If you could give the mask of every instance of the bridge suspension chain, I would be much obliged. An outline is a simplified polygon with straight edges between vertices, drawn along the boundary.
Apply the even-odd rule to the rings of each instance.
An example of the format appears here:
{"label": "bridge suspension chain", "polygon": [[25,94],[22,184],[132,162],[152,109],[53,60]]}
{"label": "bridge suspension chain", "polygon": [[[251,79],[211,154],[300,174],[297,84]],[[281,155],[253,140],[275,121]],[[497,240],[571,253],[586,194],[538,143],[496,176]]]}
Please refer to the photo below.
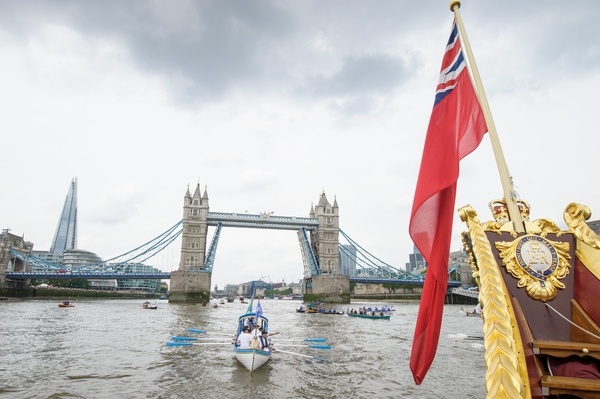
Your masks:
{"label": "bridge suspension chain", "polygon": [[371,254],[357,243],[344,232],[343,230],[339,229],[340,234],[345,238],[356,251],[357,255],[355,255],[340,244],[340,250],[354,261],[362,268],[366,271],[371,273],[375,272],[378,276],[392,278],[406,278],[410,279],[419,277],[412,274],[392,266]]}
{"label": "bridge suspension chain", "polygon": [[182,229],[176,230],[182,224],[181,220],[166,231],[153,239],[125,253],[104,261],[96,265],[97,266],[106,265],[110,263],[117,265],[128,263],[130,263],[136,259],[138,264],[152,257],[164,249],[182,234]]}

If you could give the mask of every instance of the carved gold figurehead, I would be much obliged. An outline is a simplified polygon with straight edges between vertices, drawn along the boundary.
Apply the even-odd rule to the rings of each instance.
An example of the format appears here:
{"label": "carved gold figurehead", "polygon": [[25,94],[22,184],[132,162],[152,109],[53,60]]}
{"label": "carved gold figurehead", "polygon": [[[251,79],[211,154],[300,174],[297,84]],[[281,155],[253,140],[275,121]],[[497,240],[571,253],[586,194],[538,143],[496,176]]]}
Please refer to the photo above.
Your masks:
{"label": "carved gold figurehead", "polygon": [[514,229],[504,200],[493,200],[490,204],[493,220],[481,223],[474,209],[467,205],[458,211],[469,230],[462,235],[463,244],[468,253],[474,276],[478,282],[483,316],[487,398],[548,398],[554,395],[567,394],[585,398],[600,398],[600,308],[597,304],[600,296],[600,239],[585,222],[592,215],[587,207],[572,203],[567,206],[564,217],[569,230],[562,230],[552,221],[545,219],[530,221],[530,205],[525,201],[516,202],[526,231],[517,233]]}

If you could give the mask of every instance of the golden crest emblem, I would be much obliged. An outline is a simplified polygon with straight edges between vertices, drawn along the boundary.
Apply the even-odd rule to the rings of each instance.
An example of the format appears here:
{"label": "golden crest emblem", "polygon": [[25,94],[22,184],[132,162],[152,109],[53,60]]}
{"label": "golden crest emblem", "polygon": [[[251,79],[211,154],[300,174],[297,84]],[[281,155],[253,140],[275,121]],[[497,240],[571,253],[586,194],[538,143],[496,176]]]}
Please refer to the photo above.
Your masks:
{"label": "golden crest emblem", "polygon": [[546,238],[532,234],[527,234],[517,238],[511,242],[499,242],[495,244],[503,264],[511,275],[519,280],[517,284],[519,288],[525,287],[527,293],[531,298],[545,302],[555,298],[559,289],[564,289],[564,285],[560,280],[568,274],[570,266],[569,243],[565,242],[552,241]]}

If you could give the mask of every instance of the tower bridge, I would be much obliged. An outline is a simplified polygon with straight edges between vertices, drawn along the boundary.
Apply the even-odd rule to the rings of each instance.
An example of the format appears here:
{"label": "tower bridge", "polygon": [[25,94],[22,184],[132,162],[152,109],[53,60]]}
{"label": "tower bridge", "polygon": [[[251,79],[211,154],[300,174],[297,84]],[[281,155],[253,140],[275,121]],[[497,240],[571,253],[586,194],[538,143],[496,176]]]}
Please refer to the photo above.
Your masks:
{"label": "tower bridge", "polygon": [[[21,243],[17,245],[0,243],[0,283],[7,281],[24,281],[36,278],[62,278],[159,279],[171,279],[170,302],[209,302],[212,272],[220,235],[223,227],[293,230],[297,232],[304,269],[303,293],[315,295],[325,301],[347,303],[350,299],[350,283],[380,284],[391,283],[422,286],[424,279],[389,265],[369,253],[339,228],[339,208],[336,199],[332,205],[323,191],[316,206],[311,205],[309,217],[273,215],[272,211],[258,214],[215,212],[210,212],[207,190],[201,193],[199,183],[192,195],[188,189],[184,197],[182,220],[154,239],[139,247],[115,258],[67,270],[61,265],[37,258],[31,254],[33,248]],[[158,271],[142,263],[163,250],[181,236],[181,250],[178,270],[171,273]],[[357,275],[342,270],[342,263],[347,270],[348,265],[361,270]],[[207,238],[209,226],[216,228],[209,246]],[[348,241],[351,245],[340,245],[340,235]],[[460,282],[449,281],[449,288],[460,286]],[[71,234],[70,243],[76,243],[76,235]],[[62,245],[61,251],[68,251],[70,247]],[[76,214],[66,208],[63,213]],[[76,220],[69,223],[76,228]],[[67,199],[74,197],[70,194]]]}
{"label": "tower bridge", "polygon": [[[211,274],[221,229],[225,227],[235,227],[290,230],[297,231],[305,272],[303,292],[307,294],[315,294],[328,301],[348,303],[350,299],[349,277],[340,273],[339,232],[339,208],[336,199],[332,205],[323,192],[316,206],[311,206],[309,217],[279,216],[266,212],[255,215],[215,212],[209,212],[209,200],[206,188],[202,194],[198,183],[193,194],[188,189],[184,197],[182,225],[181,256],[178,270],[171,273],[170,300],[177,302],[206,302],[210,299]],[[216,226],[215,233],[211,243],[207,247],[207,234],[208,226]]]}

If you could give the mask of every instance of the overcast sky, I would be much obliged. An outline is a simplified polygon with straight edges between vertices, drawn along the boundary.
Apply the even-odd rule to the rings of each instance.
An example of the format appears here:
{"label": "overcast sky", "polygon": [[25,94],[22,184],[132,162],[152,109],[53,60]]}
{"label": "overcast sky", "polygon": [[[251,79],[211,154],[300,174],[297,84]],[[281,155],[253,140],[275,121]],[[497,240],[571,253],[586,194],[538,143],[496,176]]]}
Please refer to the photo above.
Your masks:
{"label": "overcast sky", "polygon": [[[444,50],[453,20],[448,1],[335,1],[37,1],[0,1],[0,127],[2,143],[0,225],[34,243],[36,250],[49,250],[71,179],[79,178],[79,247],[107,259],[126,252],[161,234],[180,219],[186,187],[207,186],[211,211],[259,213],[265,211],[284,216],[307,216],[323,189],[331,203],[338,198],[341,229],[373,255],[402,269],[414,247],[407,230],[422,150]],[[532,204],[532,218],[550,218],[563,227],[562,210],[573,201],[590,206],[593,220],[600,219],[596,166],[600,142],[597,94],[600,88],[600,1],[519,1],[500,2],[463,1],[461,11],[509,168],[520,196]],[[297,280],[304,274],[296,232],[228,228],[222,231],[211,281],[219,286],[261,278],[273,282]],[[482,220],[489,220],[488,202],[503,195],[490,141],[487,135],[478,149],[461,163],[456,206],[473,205]],[[166,271],[178,269],[180,241],[155,258],[155,265]],[[458,250],[464,225],[456,214],[452,250]]]}

